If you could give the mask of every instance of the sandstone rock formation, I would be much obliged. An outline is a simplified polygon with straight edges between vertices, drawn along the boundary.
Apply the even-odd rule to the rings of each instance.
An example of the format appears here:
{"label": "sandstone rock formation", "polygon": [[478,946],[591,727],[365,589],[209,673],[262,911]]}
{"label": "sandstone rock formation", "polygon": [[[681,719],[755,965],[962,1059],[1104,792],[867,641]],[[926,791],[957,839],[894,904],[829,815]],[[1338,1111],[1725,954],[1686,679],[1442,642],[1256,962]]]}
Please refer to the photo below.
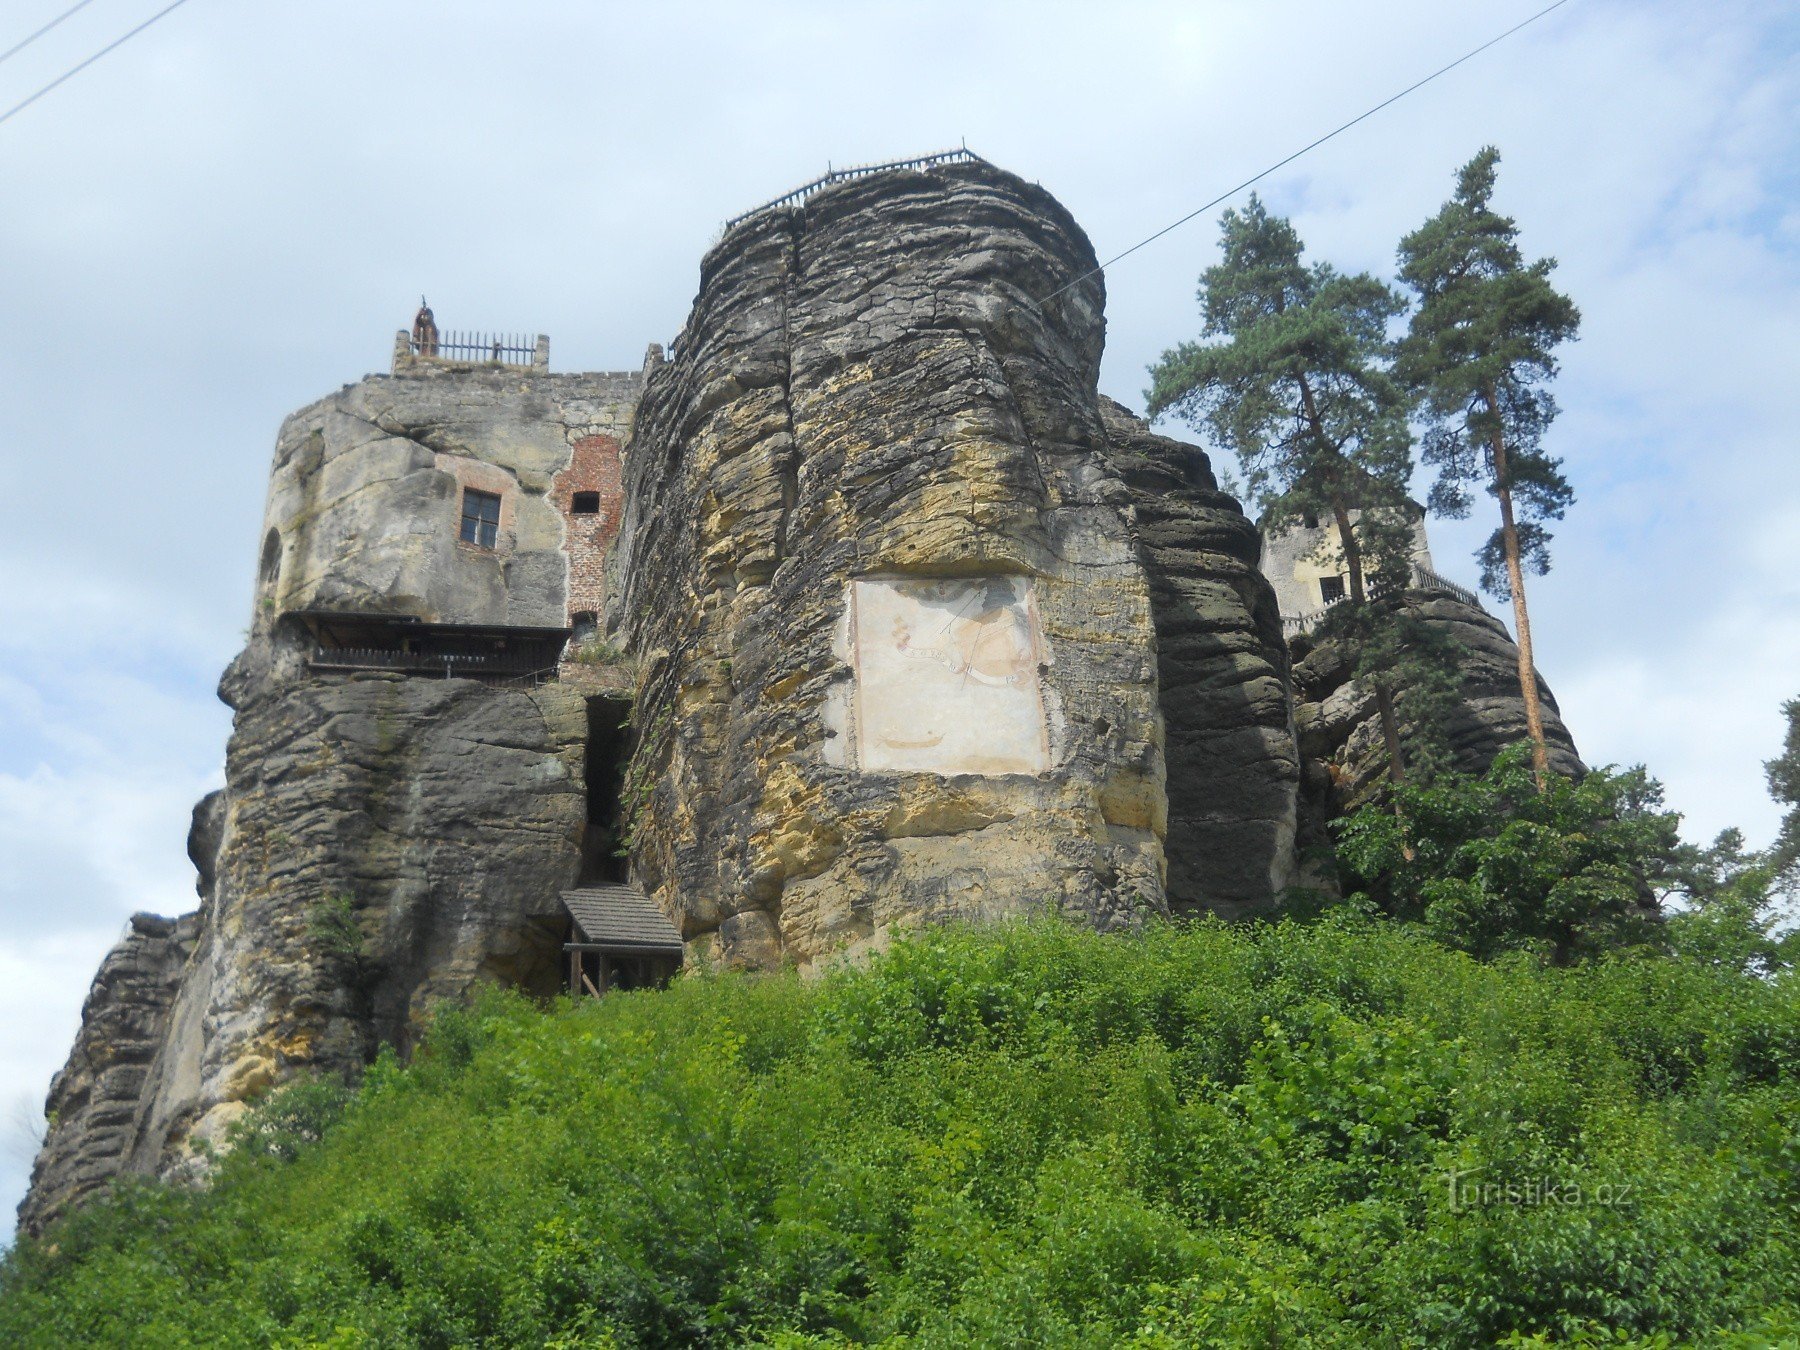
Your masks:
{"label": "sandstone rock formation", "polygon": [[[1325,822],[1360,803],[1387,772],[1387,757],[1372,693],[1351,681],[1349,657],[1338,643],[1296,638],[1293,672],[1296,723],[1306,779],[1303,844],[1323,846]],[[1500,620],[1460,598],[1438,590],[1409,590],[1405,602],[1416,615],[1441,630],[1457,653],[1461,679],[1457,701],[1442,727],[1456,769],[1470,773],[1484,773],[1500,750],[1527,737],[1526,720],[1517,674],[1518,649]],[[1585,771],[1550,689],[1539,674],[1538,684],[1552,771],[1572,776]],[[1406,715],[1404,690],[1399,698],[1401,717]]]}
{"label": "sandstone rock formation", "polygon": [[1258,536],[1235,499],[1220,491],[1203,451],[1155,434],[1123,407],[1107,399],[1104,404],[1112,461],[1132,491],[1137,538],[1151,586],[1167,779],[1168,827],[1165,845],[1170,905],[1177,912],[1209,911],[1230,917],[1267,909],[1294,877],[1299,763],[1292,718],[1287,653],[1269,584],[1257,568]]}
{"label": "sandstone rock formation", "polygon": [[[910,924],[1053,911],[1113,929],[1153,914],[1266,912],[1302,872],[1298,853],[1380,769],[1370,711],[1329,646],[1288,648],[1255,531],[1197,448],[1160,436],[1096,391],[1104,293],[1086,236],[1044,190],[977,160],[859,175],[741,220],[704,259],[698,298],[668,362],[655,349],[642,374],[566,375],[412,356],[293,415],[276,444],[251,635],[220,686],[236,713],[223,791],[197,806],[190,841],[203,903],[180,921],[141,916],[96,978],[21,1217],[28,1232],[120,1171],[178,1173],[262,1092],[310,1073],[355,1074],[384,1042],[408,1048],[430,1006],[492,979],[551,994],[563,972],[562,890],[617,875],[621,825],[631,875],[678,926],[693,961],[810,968],[872,948]],[[1470,674],[1453,740],[1471,768],[1522,727],[1505,629],[1480,611],[1422,592],[1414,601],[1463,640]],[[1557,722],[1560,768],[1579,765]]]}
{"label": "sandstone rock formation", "polygon": [[[642,384],[638,373],[567,374],[420,365],[407,377],[368,377],[291,415],[281,429],[272,466],[257,592],[262,617],[311,610],[356,610],[462,623],[561,626],[568,616],[568,535],[574,527],[560,481],[575,464],[575,449],[610,438],[615,462]],[[468,549],[454,528],[461,490],[471,487],[500,497],[499,547]]]}
{"label": "sandstone rock formation", "polygon": [[[354,1073],[383,1041],[406,1047],[433,1000],[461,998],[484,979],[555,993],[562,961],[556,897],[578,877],[586,819],[587,709],[577,683],[521,688],[386,673],[322,674],[307,668],[313,640],[299,614],[354,609],[427,620],[563,626],[569,599],[563,532],[576,526],[556,492],[586,440],[627,431],[638,377],[422,369],[404,378],[371,377],[291,416],[277,440],[254,627],[219,690],[237,712],[226,758],[226,789],[197,806],[188,848],[200,877],[202,909],[176,923],[142,916],[96,978],[75,1052],[49,1094],[50,1130],[20,1219],[28,1231],[117,1172],[181,1169],[194,1141],[216,1141],[248,1102],[272,1086],[312,1072]],[[499,548],[459,548],[456,489],[468,482],[505,494]]]}
{"label": "sandstone rock formation", "polygon": [[[812,963],[881,942],[894,927],[934,918],[1059,910],[1111,927],[1168,907],[1163,848],[1179,787],[1184,902],[1268,905],[1291,864],[1296,767],[1284,696],[1285,657],[1248,522],[1215,488],[1200,452],[1154,437],[1095,393],[1103,333],[1100,280],[1090,275],[1044,306],[1037,303],[1095,267],[1086,237],[1048,193],[981,163],[855,180],[737,225],[703,262],[701,291],[671,363],[649,382],[629,452],[617,626],[642,663],[635,868],[700,951],[739,964]],[[1157,646],[1168,629],[1162,673],[1179,682],[1179,783],[1166,781]],[[1233,754],[1249,770],[1239,788],[1218,761]],[[1114,464],[1115,447],[1137,476],[1135,492]]]}

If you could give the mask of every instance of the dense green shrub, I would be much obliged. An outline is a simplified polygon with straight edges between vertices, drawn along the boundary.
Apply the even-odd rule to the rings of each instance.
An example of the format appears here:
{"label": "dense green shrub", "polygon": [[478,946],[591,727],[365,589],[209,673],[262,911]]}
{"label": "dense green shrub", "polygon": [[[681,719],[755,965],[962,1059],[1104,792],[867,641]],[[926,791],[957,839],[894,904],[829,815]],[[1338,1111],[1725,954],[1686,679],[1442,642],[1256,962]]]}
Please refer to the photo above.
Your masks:
{"label": "dense green shrub", "polygon": [[1430,781],[1395,785],[1382,802],[1363,807],[1337,824],[1338,859],[1359,896],[1393,917],[1421,924],[1441,942],[1484,957],[1511,950],[1532,951],[1559,964],[1625,946],[1662,941],[1653,910],[1659,894],[1680,882],[1687,853],[1678,837],[1679,814],[1662,809],[1662,788],[1641,769],[1597,769],[1572,779],[1553,774],[1539,791],[1527,742],[1501,751],[1485,776],[1445,773]]}
{"label": "dense green shrub", "polygon": [[130,1185],[11,1254],[0,1271],[0,1344],[23,1346],[804,1345],[1037,1346],[1640,1344],[1795,1344],[1800,1315],[1800,1010],[1791,973],[1762,978],[1713,961],[1611,957],[1560,970],[1519,954],[1484,965],[1400,927],[1338,917],[1315,925],[1155,927],[1139,937],[1101,937],[1058,924],[930,933],[827,979],[708,977],[548,1012],[502,994],[443,1015],[412,1066],[379,1060],[354,1098],[273,1099],[205,1192]]}

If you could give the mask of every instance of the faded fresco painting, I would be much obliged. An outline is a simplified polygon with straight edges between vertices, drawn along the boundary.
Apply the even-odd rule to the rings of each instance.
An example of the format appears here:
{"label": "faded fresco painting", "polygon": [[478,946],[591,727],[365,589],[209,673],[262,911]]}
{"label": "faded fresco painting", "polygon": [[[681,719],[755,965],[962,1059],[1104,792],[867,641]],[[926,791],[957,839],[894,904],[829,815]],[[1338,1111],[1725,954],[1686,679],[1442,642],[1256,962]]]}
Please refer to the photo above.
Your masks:
{"label": "faded fresco painting", "polygon": [[914,771],[953,774],[1037,773],[1049,767],[1047,731],[1038,676],[1041,642],[1030,578],[1015,575],[972,579],[863,578],[852,582],[853,647],[857,673],[857,743],[860,768],[874,772]]}

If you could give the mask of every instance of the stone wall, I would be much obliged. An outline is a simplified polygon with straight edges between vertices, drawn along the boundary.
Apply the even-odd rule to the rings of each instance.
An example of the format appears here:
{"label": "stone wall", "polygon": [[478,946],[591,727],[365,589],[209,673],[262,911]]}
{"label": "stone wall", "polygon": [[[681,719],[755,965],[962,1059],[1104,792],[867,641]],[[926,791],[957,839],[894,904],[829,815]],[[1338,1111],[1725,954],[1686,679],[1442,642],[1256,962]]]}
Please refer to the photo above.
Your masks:
{"label": "stone wall", "polygon": [[[1340,537],[1334,521],[1323,519],[1310,528],[1303,523],[1263,536],[1260,566],[1274,590],[1280,614],[1285,617],[1316,615],[1327,605],[1319,584],[1324,577],[1348,577]],[[1414,507],[1411,558],[1414,565],[1429,571],[1433,568],[1422,508]],[[1352,508],[1349,513],[1353,524],[1361,519],[1361,510]],[[1349,591],[1347,579],[1343,590]]]}
{"label": "stone wall", "polygon": [[[561,627],[569,620],[567,538],[574,521],[552,490],[571,467],[575,445],[604,437],[619,443],[628,432],[641,381],[639,374],[549,374],[528,369],[459,369],[421,362],[411,373],[366,378],[290,416],[281,429],[272,466],[258,590],[258,619],[309,609],[394,613],[439,622]],[[494,549],[460,539],[464,492],[471,488],[500,496],[500,529]]]}

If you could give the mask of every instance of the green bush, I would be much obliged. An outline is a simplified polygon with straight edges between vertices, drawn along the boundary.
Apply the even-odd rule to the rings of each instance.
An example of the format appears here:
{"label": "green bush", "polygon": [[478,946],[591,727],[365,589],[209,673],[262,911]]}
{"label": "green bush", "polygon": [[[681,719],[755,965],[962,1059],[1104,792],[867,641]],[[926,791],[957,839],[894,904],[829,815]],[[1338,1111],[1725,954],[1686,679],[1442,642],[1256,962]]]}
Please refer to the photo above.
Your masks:
{"label": "green bush", "polygon": [[1540,793],[1532,768],[1528,743],[1503,750],[1483,777],[1445,773],[1430,782],[1395,785],[1382,801],[1362,808],[1338,823],[1338,858],[1358,899],[1402,920],[1420,923],[1440,942],[1485,957],[1512,950],[1531,951],[1560,965],[1624,946],[1662,942],[1654,911],[1659,893],[1682,881],[1685,851],[1678,836],[1679,815],[1662,809],[1662,788],[1641,769],[1591,771],[1576,779],[1552,775]]}
{"label": "green bush", "polygon": [[11,1346],[992,1346],[1792,1344],[1800,1321],[1800,1014],[1791,973],[1764,978],[1712,960],[1613,956],[1562,969],[1516,954],[1485,965],[1403,928],[1340,916],[1310,925],[1153,927],[1139,937],[1102,937],[1059,924],[932,932],[822,980],[709,976],[547,1011],[503,993],[443,1014],[411,1066],[383,1057],[347,1102],[315,1085],[279,1094],[253,1115],[207,1191],[130,1184],[11,1253],[0,1270],[0,1344]]}

